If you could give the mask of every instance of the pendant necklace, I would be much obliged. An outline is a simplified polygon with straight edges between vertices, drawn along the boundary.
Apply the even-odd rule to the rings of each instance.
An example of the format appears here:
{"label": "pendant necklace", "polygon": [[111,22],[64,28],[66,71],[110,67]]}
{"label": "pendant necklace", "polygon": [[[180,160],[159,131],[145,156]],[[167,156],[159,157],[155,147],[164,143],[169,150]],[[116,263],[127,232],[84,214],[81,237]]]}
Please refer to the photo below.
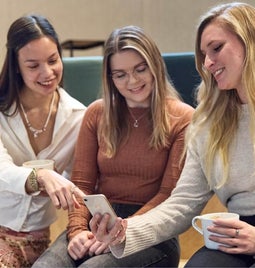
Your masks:
{"label": "pendant necklace", "polygon": [[133,127],[138,128],[139,126],[139,120],[140,120],[149,112],[147,111],[140,116],[141,117],[136,118],[133,114],[131,110],[129,109],[130,114],[132,117],[134,121],[133,126]]}
{"label": "pendant necklace", "polygon": [[33,127],[32,126],[28,119],[27,115],[21,102],[20,103],[21,109],[23,113],[25,120],[27,124],[28,128],[32,133],[35,139],[36,138],[37,138],[39,134],[40,134],[46,131],[47,126],[49,122],[49,120],[51,116],[53,109],[54,102],[55,98],[55,93],[54,91],[50,107],[49,113],[47,117],[46,121],[42,129],[37,129]]}

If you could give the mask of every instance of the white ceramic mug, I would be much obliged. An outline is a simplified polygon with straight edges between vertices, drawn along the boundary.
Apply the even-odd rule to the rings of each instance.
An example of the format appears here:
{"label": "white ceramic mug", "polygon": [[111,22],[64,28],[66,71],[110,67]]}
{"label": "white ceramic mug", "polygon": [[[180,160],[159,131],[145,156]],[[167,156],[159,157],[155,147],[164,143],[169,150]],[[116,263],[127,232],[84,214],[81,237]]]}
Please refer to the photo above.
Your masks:
{"label": "white ceramic mug", "polygon": [[[239,219],[239,215],[235,213],[223,212],[220,212],[216,213],[211,213],[198,216],[195,216],[192,220],[192,224],[193,228],[197,231],[202,235],[203,235],[204,239],[205,246],[210,249],[218,249],[218,247],[220,244],[220,243],[209,240],[209,236],[214,233],[207,230],[207,227],[213,225],[213,220],[217,218],[222,218],[226,219],[228,218]],[[197,221],[201,221],[201,224],[202,228],[201,228],[197,225]],[[215,235],[222,236],[218,234],[217,234]]]}
{"label": "white ceramic mug", "polygon": [[48,159],[35,159],[37,160],[33,160],[27,161],[23,163],[23,167],[39,169],[41,168],[45,169],[54,170],[54,160]]}

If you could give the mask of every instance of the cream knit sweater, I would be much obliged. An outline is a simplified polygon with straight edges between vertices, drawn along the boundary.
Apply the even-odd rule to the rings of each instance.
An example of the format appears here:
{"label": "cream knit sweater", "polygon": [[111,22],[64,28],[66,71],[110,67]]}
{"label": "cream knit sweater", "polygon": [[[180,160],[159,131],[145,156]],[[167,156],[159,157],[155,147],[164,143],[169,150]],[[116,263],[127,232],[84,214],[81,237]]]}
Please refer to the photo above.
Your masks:
{"label": "cream knit sweater", "polygon": [[[126,236],[126,241],[122,244],[111,248],[112,253],[118,258],[126,256],[159,243],[183,232],[190,227],[192,218],[200,213],[214,192],[229,211],[238,213],[243,216],[255,215],[255,177],[254,152],[249,129],[249,115],[247,105],[243,105],[243,110],[236,136],[230,148],[230,167],[228,183],[219,189],[210,190],[204,172],[204,161],[203,156],[205,143],[208,137],[208,128],[206,128],[197,135],[195,145],[189,147],[185,165],[177,186],[172,193],[171,197],[155,208],[143,215],[128,219],[128,226]],[[222,178],[222,168],[221,163],[218,158],[212,171],[213,186]]]}

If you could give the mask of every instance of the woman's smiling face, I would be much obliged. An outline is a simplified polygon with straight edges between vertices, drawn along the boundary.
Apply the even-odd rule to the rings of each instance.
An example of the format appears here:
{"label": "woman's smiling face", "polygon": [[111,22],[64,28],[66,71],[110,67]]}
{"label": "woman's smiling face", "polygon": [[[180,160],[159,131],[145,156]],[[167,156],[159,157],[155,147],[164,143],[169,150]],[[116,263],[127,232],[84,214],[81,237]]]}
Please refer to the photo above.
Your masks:
{"label": "woman's smiling face", "polygon": [[128,107],[149,107],[150,103],[151,94],[154,89],[154,79],[152,74],[144,58],[136,51],[132,49],[126,49],[115,54],[111,56],[110,61],[110,65],[112,77],[114,83],[119,92],[126,100]]}
{"label": "woman's smiling face", "polygon": [[30,90],[37,94],[47,95],[55,90],[60,82],[62,77],[63,71],[63,65],[58,51],[57,46],[50,38],[44,36],[44,37],[34,40],[30,42],[23,47],[18,51],[18,58],[19,70],[22,76],[24,83],[25,90]]}
{"label": "woman's smiling face", "polygon": [[244,46],[237,36],[231,32],[224,28],[216,21],[209,24],[205,27],[201,36],[201,41],[200,48],[204,56],[204,66],[214,77],[217,83],[219,89],[225,90],[232,89],[236,89],[239,95],[243,93],[242,82],[242,77],[243,67],[245,55],[245,50]]}

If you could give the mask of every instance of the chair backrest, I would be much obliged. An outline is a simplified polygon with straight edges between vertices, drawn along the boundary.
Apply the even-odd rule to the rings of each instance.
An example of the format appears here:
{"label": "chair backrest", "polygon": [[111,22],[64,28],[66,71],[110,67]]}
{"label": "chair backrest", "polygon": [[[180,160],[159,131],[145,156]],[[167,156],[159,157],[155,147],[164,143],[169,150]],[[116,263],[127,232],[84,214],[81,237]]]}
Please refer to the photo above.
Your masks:
{"label": "chair backrest", "polygon": [[195,66],[195,60],[194,53],[190,52],[183,53],[172,53],[162,54],[163,58],[165,62],[168,73],[173,84],[178,91],[185,102],[195,107],[196,106],[195,95],[194,97],[196,87],[198,86],[201,80]]}
{"label": "chair backrest", "polygon": [[102,56],[95,57],[91,57],[69,57],[63,58],[64,70],[63,81],[64,89],[72,96],[87,106],[93,101],[100,97],[101,88],[102,82]]}
{"label": "chair backrest", "polygon": [[[64,87],[71,95],[86,105],[86,106],[96,99],[100,97],[102,84],[102,56],[88,56],[86,57],[70,57],[63,58],[64,70],[64,75],[63,79]],[[185,102],[195,107],[194,94],[194,90],[201,80],[196,70],[195,65],[194,53],[188,52],[182,53],[168,53],[162,54],[164,60],[171,80]]]}

